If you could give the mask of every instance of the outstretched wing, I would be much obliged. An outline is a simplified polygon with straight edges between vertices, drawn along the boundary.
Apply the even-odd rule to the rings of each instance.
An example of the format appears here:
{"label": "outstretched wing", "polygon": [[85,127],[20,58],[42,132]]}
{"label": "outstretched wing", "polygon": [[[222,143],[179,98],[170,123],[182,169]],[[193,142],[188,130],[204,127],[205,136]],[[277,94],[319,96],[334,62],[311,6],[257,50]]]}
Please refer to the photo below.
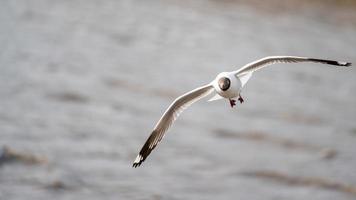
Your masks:
{"label": "outstretched wing", "polygon": [[148,156],[151,152],[161,140],[168,129],[171,125],[177,118],[182,111],[189,106],[195,102],[211,93],[213,90],[213,86],[209,84],[198,88],[187,93],[179,97],[171,104],[157,123],[154,129],[140,151],[133,164],[133,167],[137,167],[141,165],[141,164]]}
{"label": "outstretched wing", "polygon": [[269,56],[271,57],[266,57],[248,64],[238,70],[234,72],[236,76],[242,76],[246,74],[251,73],[264,67],[272,64],[279,63],[289,63],[308,62],[312,62],[326,64],[340,66],[351,66],[351,63],[347,62],[342,62],[331,60],[319,59],[302,57],[290,56]]}

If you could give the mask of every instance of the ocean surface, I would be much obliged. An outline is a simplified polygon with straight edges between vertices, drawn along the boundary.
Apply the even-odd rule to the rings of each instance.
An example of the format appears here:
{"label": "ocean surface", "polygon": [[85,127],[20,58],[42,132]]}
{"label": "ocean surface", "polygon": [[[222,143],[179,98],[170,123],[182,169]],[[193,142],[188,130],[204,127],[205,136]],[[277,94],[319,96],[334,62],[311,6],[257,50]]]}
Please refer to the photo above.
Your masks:
{"label": "ocean surface", "polygon": [[327,5],[299,6],[273,2],[269,5],[239,1],[183,1],[81,0],[46,1],[4,0],[0,8],[0,200],[49,199],[67,200],[74,199],[131,199],[175,200],[184,199],[229,199],[274,200],[282,199],[345,200],[356,199],[356,67],[343,68],[310,63],[273,65],[255,73],[242,92],[245,102],[231,109],[227,100],[213,102],[199,101],[182,113],[160,144],[139,168],[132,168],[132,162],[164,111],[177,96],[209,82],[220,72],[235,70],[252,61],[271,55],[292,55],[332,59],[356,63],[356,27],[353,7]]}

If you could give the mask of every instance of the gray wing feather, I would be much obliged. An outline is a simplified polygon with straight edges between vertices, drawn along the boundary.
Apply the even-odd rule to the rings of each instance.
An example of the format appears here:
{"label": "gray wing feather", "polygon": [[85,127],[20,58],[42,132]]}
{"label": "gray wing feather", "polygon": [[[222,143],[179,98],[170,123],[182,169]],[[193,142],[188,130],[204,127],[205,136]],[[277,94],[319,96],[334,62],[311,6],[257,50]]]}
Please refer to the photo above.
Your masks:
{"label": "gray wing feather", "polygon": [[171,104],[157,123],[154,129],[144,145],[133,163],[133,167],[137,167],[141,165],[141,164],[148,156],[151,152],[161,140],[168,129],[177,118],[182,111],[195,102],[211,93],[214,87],[209,84],[198,88],[187,93],[179,97]]}
{"label": "gray wing feather", "polygon": [[289,63],[308,62],[312,62],[326,64],[340,66],[351,66],[351,63],[345,62],[340,62],[332,60],[319,59],[303,57],[291,56],[269,56],[271,57],[266,57],[248,64],[233,73],[237,74],[235,75],[241,75],[258,70],[269,65],[279,63]]}

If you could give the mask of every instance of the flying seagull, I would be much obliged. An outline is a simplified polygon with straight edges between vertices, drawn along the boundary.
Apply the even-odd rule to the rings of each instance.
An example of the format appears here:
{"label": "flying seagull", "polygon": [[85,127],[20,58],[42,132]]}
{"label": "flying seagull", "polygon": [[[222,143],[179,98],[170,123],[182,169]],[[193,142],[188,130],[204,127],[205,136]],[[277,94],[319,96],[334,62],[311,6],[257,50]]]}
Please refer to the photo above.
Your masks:
{"label": "flying seagull", "polygon": [[225,99],[229,100],[231,108],[236,105],[236,98],[242,103],[244,101],[240,94],[242,89],[254,72],[268,65],[279,63],[289,63],[310,62],[347,67],[352,65],[348,62],[341,62],[330,60],[303,57],[289,56],[269,56],[248,64],[238,70],[230,72],[223,72],[217,75],[217,76],[213,81],[208,84],[195,89],[180,96],[174,100],[157,123],[153,130],[134,161],[133,166],[135,168],[141,165],[142,163],[161,140],[168,129],[177,118],[182,111],[193,103],[214,92],[216,94],[208,101],[211,101],[225,98]]}

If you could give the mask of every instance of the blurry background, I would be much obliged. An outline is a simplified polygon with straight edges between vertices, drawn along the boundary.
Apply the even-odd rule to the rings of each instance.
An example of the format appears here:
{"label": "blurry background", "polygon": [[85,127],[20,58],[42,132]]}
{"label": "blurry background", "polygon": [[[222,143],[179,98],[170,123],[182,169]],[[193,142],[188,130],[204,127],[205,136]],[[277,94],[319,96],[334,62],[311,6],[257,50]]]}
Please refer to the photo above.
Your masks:
{"label": "blurry background", "polygon": [[119,0],[46,1],[4,0],[0,6],[0,200],[25,199],[248,199],[254,200],[291,199],[356,199],[356,68],[340,68],[317,64],[275,65],[255,73],[243,92],[245,103],[231,109],[227,101],[207,102],[203,100],[186,110],[169,131],[163,141],[140,168],[131,168],[132,162],[164,110],[177,96],[212,80],[219,72],[236,70],[247,63],[268,55],[293,55],[332,59],[356,63],[356,1],[236,1],[232,0],[188,1],[168,0],[147,1]]}

